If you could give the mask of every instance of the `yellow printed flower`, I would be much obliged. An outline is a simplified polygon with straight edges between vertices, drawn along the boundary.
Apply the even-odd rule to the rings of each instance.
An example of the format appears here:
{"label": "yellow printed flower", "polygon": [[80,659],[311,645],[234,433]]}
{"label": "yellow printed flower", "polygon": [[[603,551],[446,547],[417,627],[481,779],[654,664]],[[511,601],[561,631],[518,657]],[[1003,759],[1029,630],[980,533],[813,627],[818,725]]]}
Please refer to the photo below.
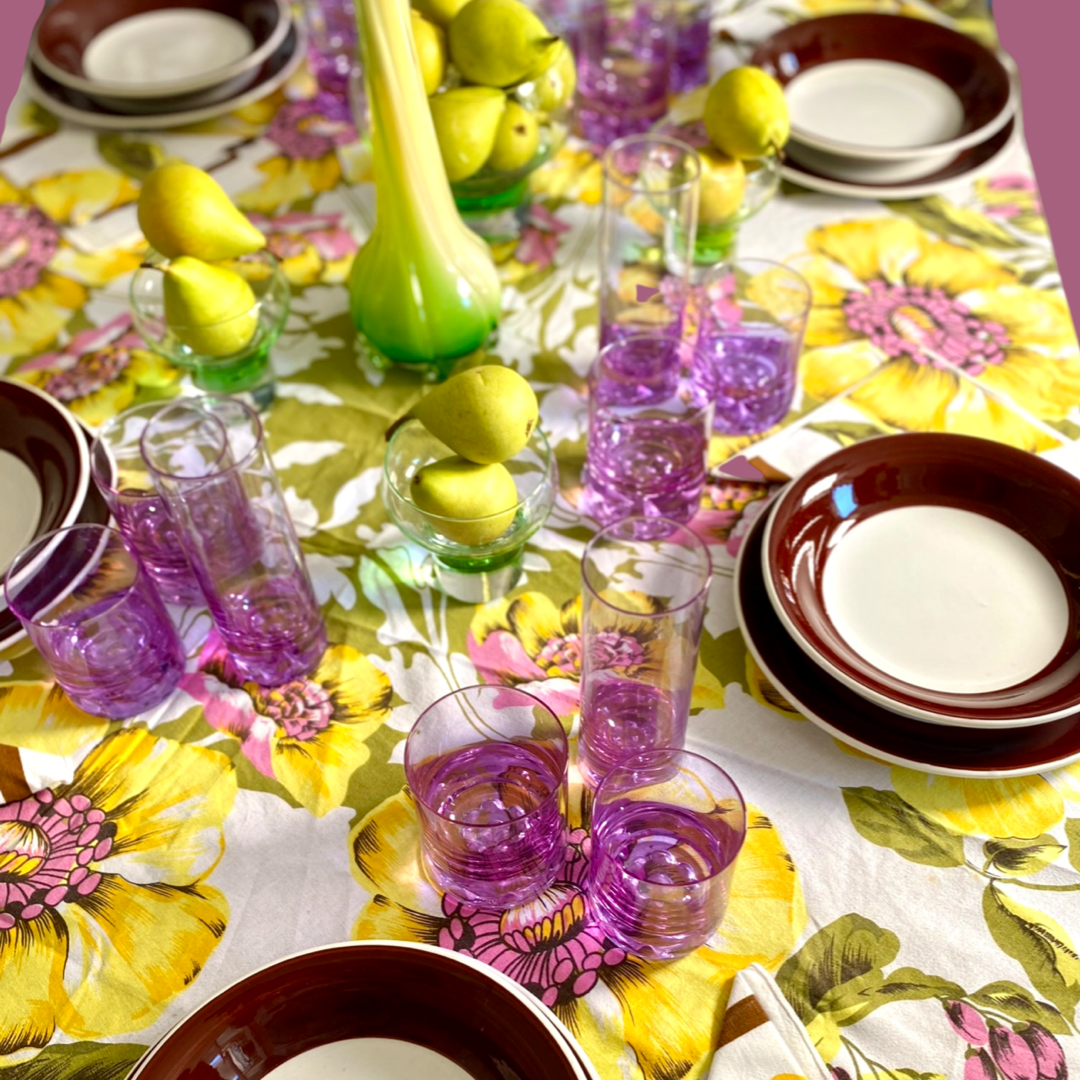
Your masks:
{"label": "yellow printed flower", "polygon": [[62,238],[59,226],[36,205],[29,195],[0,178],[0,354],[20,356],[35,352],[47,345],[83,305],[88,297],[87,286],[104,284],[119,274],[132,270],[138,263],[138,256],[128,252],[112,252],[100,255],[85,255],[74,250]]}
{"label": "yellow printed flower", "polygon": [[33,181],[28,188],[29,198],[53,221],[64,225],[79,226],[110,210],[134,201],[138,195],[139,188],[128,176],[117,170],[100,168],[58,173]]}
{"label": "yellow printed flower", "polygon": [[883,218],[823,226],[807,236],[809,255],[793,261],[813,286],[814,298],[801,365],[804,388],[813,398],[829,399],[877,370],[877,376],[852,392],[849,400],[886,423],[917,431],[959,431],[1026,446],[1032,431],[1007,409],[987,400],[961,374],[977,378],[980,385],[1001,393],[1043,420],[1063,420],[1080,400],[1080,350],[1063,296],[1022,285],[1013,271],[983,253],[933,239],[907,218]]}
{"label": "yellow printed flower", "polygon": [[84,746],[103,737],[108,729],[108,721],[86,713],[76,707],[56,684],[29,683],[0,686],[0,712],[3,716],[2,743],[23,749],[65,756],[73,754]]}
{"label": "yellow printed flower", "polygon": [[0,807],[0,1064],[14,1064],[34,1056],[59,1031],[73,1040],[123,1035],[148,1027],[197,977],[224,934],[229,910],[222,894],[204,883],[223,855],[222,823],[232,807],[237,785],[231,762],[219,752],[158,738],[139,729],[108,736],[81,762],[72,782]]}
{"label": "yellow printed flower", "polygon": [[184,677],[179,685],[203,705],[207,722],[241,741],[242,752],[263,775],[277,779],[294,798],[317,818],[342,805],[351,775],[371,756],[367,741],[388,717],[392,692],[389,679],[350,645],[329,646],[313,674],[276,687],[260,687],[241,679],[220,637],[212,632],[199,659],[199,670]]}
{"label": "yellow printed flower", "polygon": [[627,1080],[667,1080],[702,1068],[714,1046],[725,1001],[735,972],[754,961],[775,969],[800,937],[806,918],[798,877],[771,822],[758,811],[750,809],[748,838],[738,859],[725,920],[714,942],[675,962],[646,963],[615,947],[589,920],[584,890],[591,841],[583,829],[574,828],[569,837],[564,867],[555,883],[537,899],[502,913],[479,911],[440,895],[422,874],[418,859],[419,830],[410,795],[404,791],[381,804],[355,828],[350,838],[354,877],[372,896],[357,920],[353,937],[424,941],[482,960],[521,983],[558,1014],[594,1060],[620,1060]]}
{"label": "yellow printed flower", "polygon": [[1004,221],[1021,230],[1044,236],[1048,234],[1048,228],[1039,193],[1033,179],[1023,174],[1010,174],[978,179],[975,183],[976,198],[984,205],[987,216],[999,221]]}
{"label": "yellow printed flower", "polygon": [[570,199],[591,205],[598,205],[602,198],[602,167],[599,160],[589,149],[578,149],[564,145],[551,160],[534,172],[530,179],[530,187],[535,197]]}

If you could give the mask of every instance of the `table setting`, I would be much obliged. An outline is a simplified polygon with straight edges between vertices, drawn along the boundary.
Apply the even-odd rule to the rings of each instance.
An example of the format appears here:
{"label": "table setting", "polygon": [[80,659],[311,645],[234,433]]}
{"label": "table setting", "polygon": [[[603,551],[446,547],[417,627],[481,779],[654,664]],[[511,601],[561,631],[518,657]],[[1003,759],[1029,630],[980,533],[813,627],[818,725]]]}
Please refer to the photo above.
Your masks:
{"label": "table setting", "polygon": [[613,1080],[1064,1080],[1073,1066],[1080,985],[1080,687],[1076,641],[1080,536],[1080,354],[1023,136],[1022,83],[982,0],[536,0],[184,0],[51,0],[35,28],[0,148],[0,786],[0,1065],[14,1080],[340,1077]]}

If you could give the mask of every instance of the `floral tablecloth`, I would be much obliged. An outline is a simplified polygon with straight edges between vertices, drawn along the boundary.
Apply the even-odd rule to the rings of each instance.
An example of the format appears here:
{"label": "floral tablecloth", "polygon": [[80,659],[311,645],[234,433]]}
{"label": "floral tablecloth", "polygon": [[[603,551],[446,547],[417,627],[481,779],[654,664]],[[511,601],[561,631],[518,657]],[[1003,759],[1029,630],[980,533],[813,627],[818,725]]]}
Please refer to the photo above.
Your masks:
{"label": "floral tablecloth", "polygon": [[[294,288],[293,312],[273,358],[280,384],[265,425],[333,642],[310,679],[266,690],[240,681],[201,610],[175,611],[191,660],[180,690],[155,712],[120,726],[79,713],[53,686],[36,654],[0,662],[0,1063],[13,1078],[117,1080],[168,1027],[243,973],[297,950],[351,938],[416,939],[479,956],[525,983],[571,1027],[606,1080],[678,1080],[706,1073],[733,972],[755,960],[773,972],[837,1078],[1060,1080],[1080,1066],[1074,1015],[1080,993],[1080,766],[1010,781],[945,779],[885,764],[846,748],[787,708],[750,661],[735,621],[731,576],[741,537],[772,487],[732,476],[723,465],[741,453],[775,484],[846,443],[900,430],[965,432],[1000,440],[1076,468],[1080,424],[1080,357],[1025,149],[1019,141],[991,174],[934,198],[889,203],[843,200],[789,187],[742,231],[742,252],[797,261],[816,293],[794,409],[785,426],[758,439],[716,439],[710,481],[695,527],[710,540],[715,566],[689,741],[731,770],[753,808],[726,921],[710,944],[675,964],[642,963],[591,930],[580,898],[589,840],[576,828],[561,881],[509,919],[457,907],[417,873],[417,828],[401,766],[404,737],[421,709],[450,688],[484,681],[525,687],[571,722],[578,702],[581,551],[592,529],[575,511],[586,421],[582,377],[595,352],[599,164],[577,144],[537,175],[537,199],[520,243],[498,253],[507,288],[497,356],[531,379],[561,467],[562,492],[549,523],[528,547],[525,578],[507,599],[472,608],[433,591],[427,566],[388,521],[378,492],[384,428],[422,389],[408,372],[379,373],[356,356],[343,279],[374,215],[368,158],[344,103],[324,95],[301,73],[272,98],[205,126],[161,134],[102,134],[60,125],[21,94],[11,108],[0,156],[0,367],[62,399],[91,428],[135,401],[192,391],[183,374],[142,348],[127,316],[126,284],[143,251],[132,204],[146,170],[174,155],[211,169],[266,233]],[[756,0],[741,0],[722,18],[735,37],[752,40],[788,19],[866,7],[941,20],[993,41],[978,0]]]}

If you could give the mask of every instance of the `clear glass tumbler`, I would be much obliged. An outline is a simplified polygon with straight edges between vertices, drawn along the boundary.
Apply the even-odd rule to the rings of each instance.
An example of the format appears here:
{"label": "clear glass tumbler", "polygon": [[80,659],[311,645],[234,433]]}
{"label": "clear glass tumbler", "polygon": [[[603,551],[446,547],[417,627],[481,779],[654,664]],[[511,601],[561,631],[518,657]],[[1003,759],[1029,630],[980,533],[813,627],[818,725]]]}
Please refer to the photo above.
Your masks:
{"label": "clear glass tumbler", "polygon": [[686,523],[698,509],[705,481],[717,383],[713,364],[690,345],[672,338],[640,336],[613,343],[602,350],[588,373],[589,420],[582,509],[603,525],[631,515],[655,515]]}
{"label": "clear glass tumbler", "polygon": [[8,570],[3,587],[9,606],[73,703],[87,713],[112,719],[128,719],[157,705],[173,691],[185,668],[180,639],[135,549],[119,532],[104,525],[77,525],[45,534],[21,552]]}
{"label": "clear glass tumbler", "polygon": [[648,131],[666,112],[674,54],[675,0],[582,0],[576,40],[580,126],[583,136],[599,150],[620,137]]}
{"label": "clear glass tumbler", "polygon": [[684,955],[706,943],[724,917],[736,861],[746,834],[746,807],[736,784],[724,770],[702,756],[679,750],[662,749],[629,758],[610,772],[597,789],[592,806],[589,893],[591,915],[612,940],[633,954],[653,961]]}
{"label": "clear glass tumbler", "polygon": [[713,429],[727,435],[756,435],[782,422],[793,402],[802,343],[812,302],[812,290],[806,279],[788,266],[762,259],[739,259],[718,265],[706,273],[701,285],[702,309],[697,347],[710,358],[716,370],[717,386]]}
{"label": "clear glass tumbler", "polygon": [[539,700],[522,691],[499,685],[480,685],[459,690],[442,697],[420,715],[409,734],[405,749],[405,772],[420,818],[422,854],[427,873],[439,888],[464,903],[501,911],[536,897],[552,883],[564,860],[568,747],[566,735],[557,717]]}
{"label": "clear glass tumbler", "polygon": [[155,415],[143,433],[141,447],[155,484],[177,526],[186,554],[203,591],[216,626],[241,674],[260,685],[277,685],[305,675],[316,666],[326,646],[324,624],[277,477],[266,448],[258,415],[244,403],[228,397],[207,396],[178,400]]}
{"label": "clear glass tumbler", "polygon": [[175,525],[142,457],[140,441],[147,424],[168,403],[152,402],[131,408],[106,421],[98,430],[90,454],[92,476],[125,538],[135,547],[147,571],[163,597],[170,602],[192,605],[204,603],[204,597],[186,556]]}
{"label": "clear glass tumbler", "polygon": [[583,593],[583,654],[578,765],[584,782],[592,788],[626,756],[664,747],[680,748],[684,744],[706,600],[711,582],[711,562],[706,545],[693,532],[676,522],[657,517],[631,517],[598,533],[587,546],[582,561]]}
{"label": "clear glass tumbler", "polygon": [[609,147],[603,157],[603,205],[600,240],[600,345],[639,333],[681,337],[696,240],[701,172],[701,161],[696,151],[678,139],[655,135],[640,135],[618,140]]}

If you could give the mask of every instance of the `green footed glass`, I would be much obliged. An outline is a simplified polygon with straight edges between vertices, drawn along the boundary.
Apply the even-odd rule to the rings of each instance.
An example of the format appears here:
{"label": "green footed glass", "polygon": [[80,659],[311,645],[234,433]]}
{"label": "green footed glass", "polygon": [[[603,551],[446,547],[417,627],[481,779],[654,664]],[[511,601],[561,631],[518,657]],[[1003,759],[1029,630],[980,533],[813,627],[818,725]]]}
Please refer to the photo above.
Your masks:
{"label": "green footed glass", "polygon": [[372,127],[372,148],[378,218],[371,236],[355,257],[349,280],[351,315],[369,357],[376,366],[410,365],[432,378],[446,378],[459,360],[489,343],[500,316],[501,287],[492,255],[486,243],[462,222],[445,173],[411,35],[408,0],[357,0],[359,33]]}

